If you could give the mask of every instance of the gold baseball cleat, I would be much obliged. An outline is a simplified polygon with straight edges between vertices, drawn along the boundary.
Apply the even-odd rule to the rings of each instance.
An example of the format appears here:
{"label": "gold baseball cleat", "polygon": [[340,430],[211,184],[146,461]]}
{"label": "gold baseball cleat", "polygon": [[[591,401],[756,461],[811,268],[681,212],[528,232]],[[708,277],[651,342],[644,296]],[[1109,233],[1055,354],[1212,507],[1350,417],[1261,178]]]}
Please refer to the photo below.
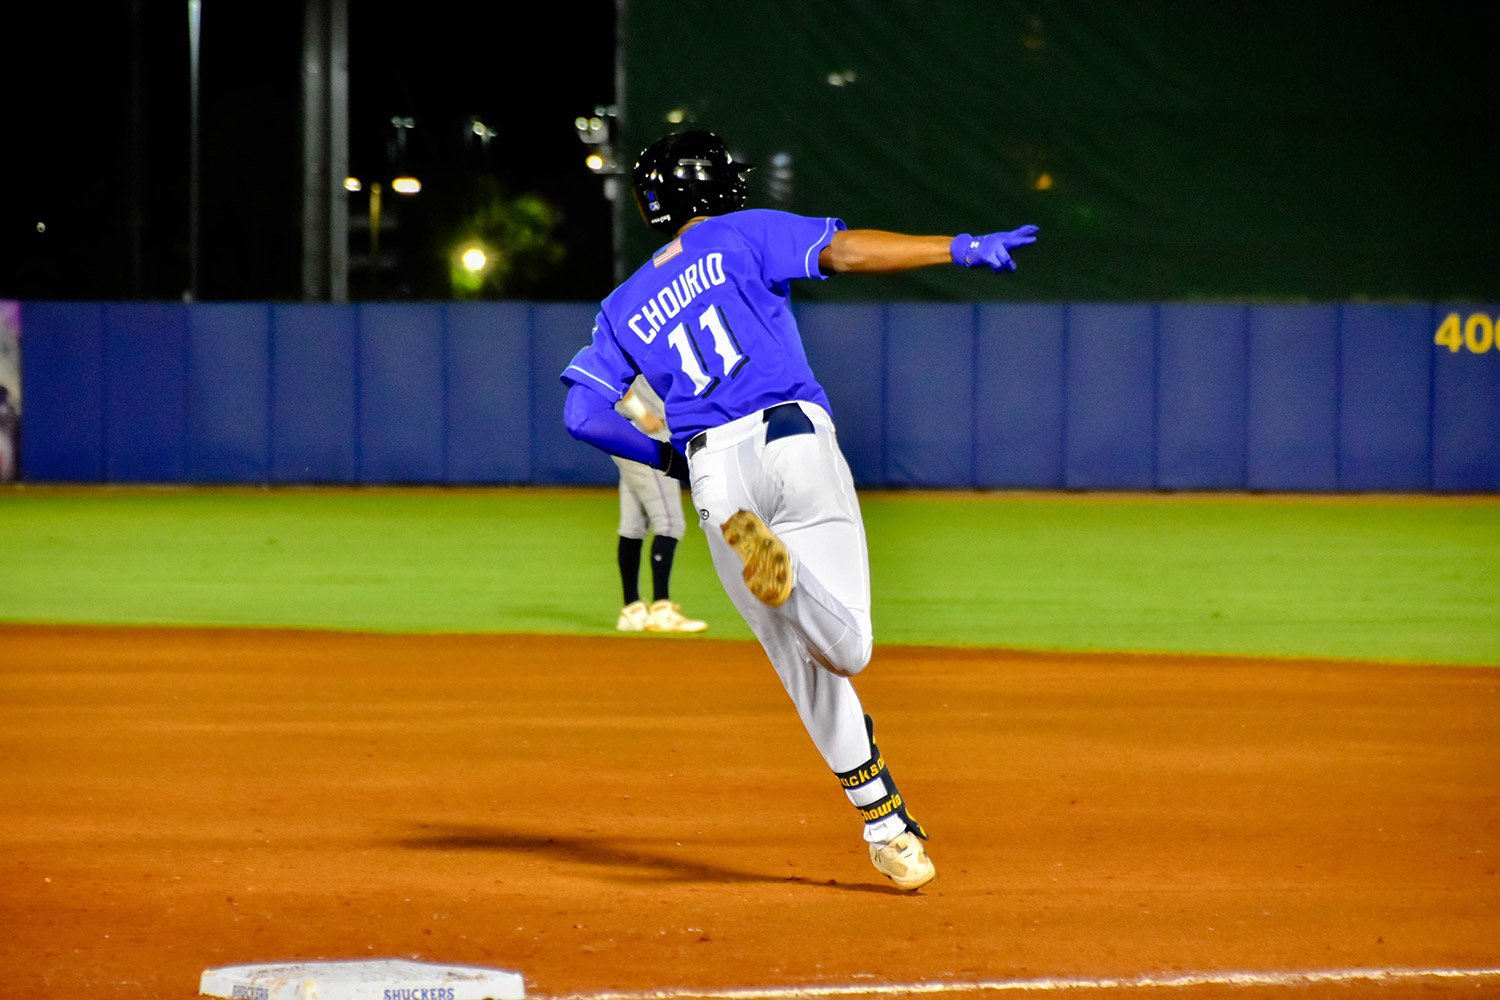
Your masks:
{"label": "gold baseball cleat", "polygon": [[872,863],[877,870],[891,879],[898,888],[905,890],[915,890],[932,881],[936,873],[934,865],[926,853],[923,842],[912,832],[905,832],[894,839],[882,845],[871,843],[869,849]]}
{"label": "gold baseball cleat", "polygon": [[697,633],[704,632],[708,626],[704,621],[689,618],[682,614],[680,606],[669,600],[664,599],[652,603],[649,608],[649,616],[645,625],[646,630],[652,632]]}
{"label": "gold baseball cleat", "polygon": [[724,538],[734,549],[744,565],[742,576],[752,594],[763,603],[775,607],[785,604],[793,587],[790,556],[786,547],[760,518],[750,511],[740,510],[730,517],[720,528]]}

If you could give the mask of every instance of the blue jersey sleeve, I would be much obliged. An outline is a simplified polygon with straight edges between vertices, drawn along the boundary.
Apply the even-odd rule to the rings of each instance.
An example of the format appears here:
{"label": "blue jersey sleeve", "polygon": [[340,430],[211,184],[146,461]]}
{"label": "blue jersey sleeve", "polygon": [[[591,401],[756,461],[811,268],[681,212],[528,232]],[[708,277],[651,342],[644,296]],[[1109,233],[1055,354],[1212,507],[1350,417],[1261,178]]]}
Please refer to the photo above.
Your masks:
{"label": "blue jersey sleeve", "polygon": [[590,344],[578,352],[559,376],[568,385],[586,385],[612,402],[617,402],[622,398],[632,382],[640,373],[633,362],[625,355],[612,335],[604,317],[601,313],[596,319]]}
{"label": "blue jersey sleeve", "polygon": [[807,217],[769,209],[751,209],[734,214],[735,225],[758,250],[762,276],[768,284],[778,284],[794,279],[825,279],[818,264],[818,255],[832,241],[834,233],[847,228],[841,219],[829,217]]}

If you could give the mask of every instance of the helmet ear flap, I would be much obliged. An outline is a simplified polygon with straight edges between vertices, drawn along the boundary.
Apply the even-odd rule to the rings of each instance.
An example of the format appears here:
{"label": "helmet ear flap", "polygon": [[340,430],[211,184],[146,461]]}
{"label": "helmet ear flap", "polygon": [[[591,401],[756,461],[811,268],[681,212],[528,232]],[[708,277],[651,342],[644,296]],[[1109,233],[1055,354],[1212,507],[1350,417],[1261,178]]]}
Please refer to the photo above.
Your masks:
{"label": "helmet ear flap", "polygon": [[652,222],[652,212],[660,212],[660,202],[656,198],[654,192],[643,190],[639,184],[632,184],[633,201],[641,218],[649,226],[656,227]]}

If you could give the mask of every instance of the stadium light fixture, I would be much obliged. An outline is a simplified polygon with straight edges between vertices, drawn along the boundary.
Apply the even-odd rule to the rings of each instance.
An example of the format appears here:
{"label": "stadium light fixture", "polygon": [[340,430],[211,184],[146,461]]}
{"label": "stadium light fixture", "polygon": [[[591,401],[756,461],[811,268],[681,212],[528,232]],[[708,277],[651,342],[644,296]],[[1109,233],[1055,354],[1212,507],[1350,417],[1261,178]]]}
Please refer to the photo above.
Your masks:
{"label": "stadium light fixture", "polygon": [[463,250],[460,256],[460,261],[465,270],[477,274],[489,266],[490,260],[484,249],[476,245],[471,245]]}

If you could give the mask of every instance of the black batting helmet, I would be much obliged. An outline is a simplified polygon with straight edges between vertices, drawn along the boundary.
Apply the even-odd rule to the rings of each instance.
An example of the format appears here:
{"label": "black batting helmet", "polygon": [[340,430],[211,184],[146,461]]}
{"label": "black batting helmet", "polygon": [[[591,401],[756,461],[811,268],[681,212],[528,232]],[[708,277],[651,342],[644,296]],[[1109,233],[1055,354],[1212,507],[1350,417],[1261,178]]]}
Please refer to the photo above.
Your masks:
{"label": "black batting helmet", "polygon": [[722,139],[713,132],[696,130],[668,134],[652,143],[641,152],[632,171],[633,188],[638,208],[648,225],[655,230],[672,235],[694,216],[720,215],[744,208],[748,187],[743,175],[752,166],[735,161]]}

